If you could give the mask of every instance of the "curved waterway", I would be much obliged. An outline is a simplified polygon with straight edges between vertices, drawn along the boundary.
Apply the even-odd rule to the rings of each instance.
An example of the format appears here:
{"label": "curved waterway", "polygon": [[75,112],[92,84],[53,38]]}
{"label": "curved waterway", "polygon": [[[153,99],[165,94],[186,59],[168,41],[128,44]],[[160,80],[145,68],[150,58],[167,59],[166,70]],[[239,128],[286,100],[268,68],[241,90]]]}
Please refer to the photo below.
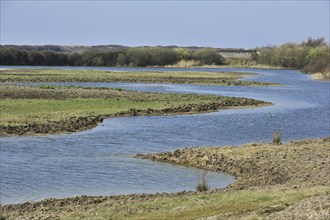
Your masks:
{"label": "curved waterway", "polygon": [[[237,69],[176,69],[156,68],[157,71],[212,71],[217,72],[226,71],[255,72],[263,75],[247,79],[261,81],[279,83],[283,86],[263,87],[240,87],[193,85],[148,84],[118,83],[53,83],[60,85],[71,85],[113,87],[142,91],[181,93],[216,94],[221,95],[253,98],[272,102],[274,105],[262,108],[242,109],[229,109],[207,114],[166,116],[130,117],[112,118],[106,120],[94,129],[73,134],[1,138],[0,171],[0,184],[1,203],[19,203],[31,200],[38,200],[51,197],[60,198],[78,195],[108,195],[134,193],[172,192],[186,190],[194,190],[195,186],[202,171],[198,169],[133,158],[138,153],[146,153],[167,151],[185,147],[236,145],[251,142],[271,141],[272,135],[275,129],[281,129],[283,141],[330,136],[330,83],[311,80],[308,76],[295,71],[283,70]],[[208,181],[211,188],[226,186],[234,181],[233,177],[222,173],[208,172]],[[155,71],[155,69],[143,68],[101,68],[102,70],[135,71]],[[270,113],[275,117],[269,117]]]}

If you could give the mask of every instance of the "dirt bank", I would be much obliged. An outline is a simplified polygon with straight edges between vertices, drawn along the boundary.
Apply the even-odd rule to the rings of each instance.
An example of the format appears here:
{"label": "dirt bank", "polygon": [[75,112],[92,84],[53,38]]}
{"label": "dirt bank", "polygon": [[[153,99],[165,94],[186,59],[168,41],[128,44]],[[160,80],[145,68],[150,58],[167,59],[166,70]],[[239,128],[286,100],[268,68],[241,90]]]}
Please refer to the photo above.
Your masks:
{"label": "dirt bank", "polygon": [[330,137],[317,140],[305,140],[296,142],[292,141],[286,144],[281,145],[265,144],[267,143],[257,144],[248,144],[241,147],[206,147],[181,149],[171,152],[159,153],[144,155],[136,155],[140,158],[192,166],[210,170],[221,171],[233,175],[237,178],[234,184],[229,187],[233,189],[245,189],[251,187],[256,187],[283,184],[293,187],[311,186],[320,185],[330,185],[330,171],[329,167],[330,151]]}
{"label": "dirt bank", "polygon": [[24,135],[45,134],[63,133],[70,132],[75,132],[83,130],[92,128],[96,126],[105,119],[114,117],[137,116],[159,116],[166,115],[189,114],[198,114],[212,112],[222,109],[238,107],[257,107],[266,106],[265,102],[260,101],[256,100],[244,100],[241,102],[215,103],[203,104],[188,104],[176,107],[172,107],[161,109],[154,109],[150,108],[146,109],[140,109],[132,108],[126,111],[122,111],[118,113],[114,114],[104,115],[92,115],[85,117],[71,117],[65,120],[57,121],[49,121],[46,123],[37,123],[37,122],[24,125],[0,125],[0,136]]}
{"label": "dirt bank", "polygon": [[[24,86],[8,86],[0,86],[0,100],[3,108],[6,101],[11,100],[16,104],[6,110],[2,109],[2,120],[0,123],[0,136],[23,135],[44,134],[74,132],[94,127],[106,118],[129,116],[146,116],[165,115],[205,113],[227,108],[244,107],[258,107],[272,104],[270,103],[252,99],[244,98],[225,97],[213,95],[179,94],[173,94],[153,93],[130,91],[119,89],[97,88],[63,87],[49,86],[34,87]],[[89,109],[88,112],[76,113],[70,116],[64,113],[62,118],[54,118],[54,114],[49,114],[49,110],[41,112],[40,108],[37,113],[35,108],[40,107],[40,104],[32,105],[33,108],[29,110],[26,104],[20,107],[23,111],[20,117],[12,109],[16,107],[20,102],[25,101],[35,102],[37,100],[47,100],[47,107],[55,100],[70,100],[65,106],[61,106],[63,111],[76,100],[81,100],[86,98],[85,106],[93,105],[93,109]],[[139,108],[135,108],[131,105],[121,109],[116,109],[111,112],[108,109],[100,113],[96,102],[91,104],[86,100],[94,98],[100,98],[106,100],[112,100],[133,101],[130,103],[142,103]],[[48,120],[37,120],[36,116],[25,119],[22,115],[25,115],[32,111],[38,116],[46,118]],[[7,118],[3,117],[6,113]],[[18,121],[13,120],[16,117]]]}
{"label": "dirt bank", "polygon": [[194,219],[207,220],[230,219],[328,219],[330,210],[329,181],[330,137],[322,139],[306,140],[279,145],[265,144],[249,144],[239,147],[231,147],[182,149],[171,152],[137,156],[143,158],[186,165],[227,172],[236,176],[237,180],[226,189],[216,189],[203,193],[191,192],[144,194],[136,194],[116,196],[83,196],[64,199],[49,199],[38,202],[31,202],[14,205],[0,205],[0,211],[3,218],[10,219]]}

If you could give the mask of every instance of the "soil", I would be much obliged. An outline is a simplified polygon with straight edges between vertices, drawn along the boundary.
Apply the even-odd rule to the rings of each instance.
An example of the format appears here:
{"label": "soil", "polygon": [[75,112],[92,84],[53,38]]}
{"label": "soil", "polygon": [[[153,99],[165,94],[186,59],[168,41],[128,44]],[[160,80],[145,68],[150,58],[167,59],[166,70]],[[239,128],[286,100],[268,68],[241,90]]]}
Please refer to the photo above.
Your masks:
{"label": "soil", "polygon": [[[205,195],[215,193],[249,191],[261,189],[275,189],[283,191],[290,189],[301,189],[312,186],[329,186],[330,178],[329,160],[330,156],[330,137],[321,139],[294,141],[281,145],[263,143],[259,144],[249,144],[239,147],[222,147],[186,148],[170,152],[140,155],[136,157],[197,167],[230,173],[236,177],[236,181],[225,189],[215,189],[204,193]],[[0,205],[0,212],[9,219],[56,219],[63,218],[73,212],[95,212],[98,208],[121,209],[132,204],[142,204],[146,202],[156,202],[164,198],[179,198],[188,197],[193,199],[195,195],[201,195],[196,192],[180,192],[178,193],[136,194],[116,196],[83,196],[64,199],[49,199],[38,202],[28,202],[23,204],[7,205]],[[295,202],[291,205],[287,204],[262,208],[257,210],[247,210],[242,213],[229,212],[223,215],[214,216],[200,219],[201,220],[232,219],[262,219],[282,219],[329,219],[330,203],[328,194],[314,196]]]}
{"label": "soil", "polygon": [[236,181],[228,188],[235,189],[244,189],[252,187],[257,187],[284,184],[293,187],[297,187],[321,185],[330,185],[330,171],[329,167],[330,151],[330,137],[317,140],[290,141],[289,143],[277,145],[264,143],[260,144],[248,144],[240,148],[236,147],[207,147],[179,149],[172,152],[159,153],[143,155],[136,155],[140,158],[197,167],[205,169],[224,172],[232,175],[236,177]]}

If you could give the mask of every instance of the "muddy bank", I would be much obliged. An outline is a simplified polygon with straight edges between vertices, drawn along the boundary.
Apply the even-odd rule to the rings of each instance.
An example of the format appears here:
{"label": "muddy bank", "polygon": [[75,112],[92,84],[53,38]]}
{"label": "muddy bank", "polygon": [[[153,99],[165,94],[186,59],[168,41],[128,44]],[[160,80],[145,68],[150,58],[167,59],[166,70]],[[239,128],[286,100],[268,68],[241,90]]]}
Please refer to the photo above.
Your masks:
{"label": "muddy bank", "polygon": [[0,136],[24,135],[47,134],[51,134],[63,132],[74,132],[94,127],[99,123],[103,121],[104,116],[98,115],[92,115],[87,117],[71,117],[66,120],[56,121],[49,121],[46,123],[38,123],[36,122],[24,125],[0,125]]}
{"label": "muddy bank", "polygon": [[217,102],[205,104],[206,103],[198,104],[187,104],[179,106],[160,109],[146,108],[148,109],[140,109],[132,108],[126,111],[122,111],[114,114],[102,115],[91,115],[84,117],[83,116],[77,117],[71,117],[67,119],[58,121],[50,121],[50,120],[46,123],[41,123],[35,122],[27,124],[19,125],[0,125],[0,136],[26,135],[45,134],[65,133],[70,132],[75,132],[84,130],[92,128],[96,126],[105,119],[114,117],[137,116],[160,116],[165,115],[188,114],[198,114],[212,112],[222,109],[238,107],[257,107],[269,105],[271,104],[266,102],[250,99],[242,99],[240,100],[229,100],[222,102]]}
{"label": "muddy bank", "polygon": [[70,198],[62,199],[48,199],[38,202],[27,202],[22,204],[8,205],[0,205],[0,210],[3,214],[7,213],[10,219],[59,219],[58,216],[62,216],[74,211],[90,211],[98,207],[109,207],[114,208],[123,206],[127,206],[134,203],[141,203],[150,201],[154,201],[158,199],[167,198],[173,198],[183,196],[192,195],[196,195],[198,192],[180,192],[176,193],[167,193],[145,194],[134,194],[114,196],[79,196]]}
{"label": "muddy bank", "polygon": [[136,155],[140,158],[197,167],[216,171],[220,171],[236,176],[236,181],[229,187],[233,189],[245,189],[251,187],[257,187],[275,185],[286,185],[296,187],[322,185],[326,186],[330,184],[330,171],[329,167],[330,151],[330,137],[317,140],[305,140],[296,142],[292,141],[286,144],[281,145],[265,144],[249,144],[242,147],[219,147],[221,148],[207,147],[181,149],[171,152],[159,153],[143,155]]}
{"label": "muddy bank", "polygon": [[238,147],[231,147],[182,149],[171,152],[143,155],[137,155],[142,158],[187,165],[222,171],[235,175],[238,180],[226,189],[216,189],[201,193],[191,192],[144,194],[135,194],[115,196],[81,196],[63,199],[48,199],[38,202],[28,202],[23,204],[9,205],[0,205],[0,213],[7,219],[116,219],[192,219],[208,220],[229,219],[327,219],[330,210],[329,193],[329,181],[330,137],[321,139],[305,140],[279,145],[275,145],[263,143],[259,144],[249,144]]}
{"label": "muddy bank", "polygon": [[[8,85],[4,86],[0,86],[0,101],[3,100],[3,107],[6,100],[11,100],[16,104],[5,110],[3,108],[2,113],[8,115],[8,120],[4,118],[0,124],[0,136],[21,135],[46,134],[72,132],[80,131],[94,127],[106,118],[128,116],[148,116],[165,115],[205,113],[227,108],[240,107],[255,107],[269,105],[272,103],[252,99],[244,98],[225,97],[214,95],[180,94],[175,94],[153,93],[130,91],[121,89],[97,88],[68,87],[46,86],[33,87],[31,86],[13,86]],[[114,100],[131,101],[131,103],[143,103],[140,108],[127,107],[110,112],[106,111],[98,114],[97,103],[93,103],[94,108],[76,115],[70,117],[63,113],[64,116],[60,119],[54,118],[52,114],[49,114],[49,110],[39,114],[44,119],[38,120],[32,117],[24,120],[17,117],[19,114],[12,111],[13,108],[22,101],[49,100],[48,106],[53,100],[68,100],[67,107],[76,100],[87,99],[93,99],[94,98],[100,98],[106,100]],[[25,115],[31,111],[36,112],[35,108],[29,109],[25,106],[20,106],[25,109],[20,113]],[[86,105],[90,105],[87,100]],[[63,112],[66,107],[62,107]],[[16,116],[17,120],[13,120]]]}
{"label": "muddy bank", "polygon": [[132,73],[128,72],[101,71],[69,70],[36,70],[14,69],[12,70],[4,70],[0,71],[0,82],[108,82],[131,83],[155,83],[178,84],[203,84],[212,85],[235,86],[271,86],[279,84],[254,81],[243,81],[238,79],[254,74],[248,73],[220,73],[212,74],[205,72],[187,73],[183,72],[136,72]]}

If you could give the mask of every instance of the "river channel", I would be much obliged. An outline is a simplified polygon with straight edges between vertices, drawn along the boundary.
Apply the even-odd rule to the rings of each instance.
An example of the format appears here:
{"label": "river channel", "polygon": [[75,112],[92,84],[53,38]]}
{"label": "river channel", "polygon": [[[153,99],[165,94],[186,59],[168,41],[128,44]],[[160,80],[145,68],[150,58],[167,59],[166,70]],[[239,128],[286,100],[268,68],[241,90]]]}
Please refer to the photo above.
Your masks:
{"label": "river channel", "polygon": [[[252,142],[270,142],[275,129],[281,129],[283,141],[330,136],[330,83],[311,80],[309,76],[293,70],[231,69],[187,69],[147,68],[90,68],[80,67],[80,69],[91,69],[125,71],[211,71],[217,72],[228,71],[250,72],[262,74],[247,80],[281,83],[281,86],[261,87],[247,87],[192,85],[120,83],[53,83],[59,85],[72,85],[122,88],[131,90],[157,92],[212,94],[252,98],[273,102],[273,106],[247,109],[229,109],[206,114],[166,116],[125,117],[106,119],[98,126],[93,129],[72,134],[37,136],[11,137],[1,138],[0,159],[0,192],[1,204],[20,203],[32,200],[35,201],[47,198],[61,198],[78,195],[109,195],[135,193],[171,192],[187,190],[194,190],[199,177],[203,171],[193,168],[133,158],[138,153],[146,153],[167,151],[187,147],[237,145]],[[207,176],[210,187],[215,188],[225,187],[235,180],[232,176],[214,172],[208,172]],[[73,67],[65,67],[62,69],[78,69]],[[270,113],[275,117],[269,117]]]}

